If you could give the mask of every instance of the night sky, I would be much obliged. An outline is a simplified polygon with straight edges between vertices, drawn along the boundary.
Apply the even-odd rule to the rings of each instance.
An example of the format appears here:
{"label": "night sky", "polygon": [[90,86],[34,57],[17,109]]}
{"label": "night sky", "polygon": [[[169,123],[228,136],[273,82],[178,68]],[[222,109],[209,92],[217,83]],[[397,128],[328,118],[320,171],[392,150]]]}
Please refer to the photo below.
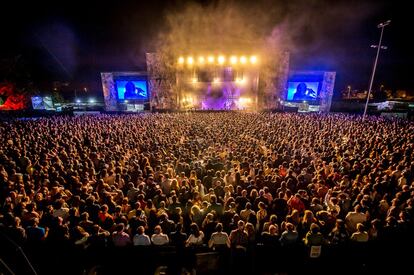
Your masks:
{"label": "night sky", "polygon": [[[45,87],[45,83],[53,81],[68,81],[77,85],[85,85],[93,92],[98,94],[101,88],[99,72],[107,71],[145,70],[145,52],[155,51],[154,42],[166,28],[166,18],[171,14],[178,14],[189,4],[205,7],[220,7],[221,1],[186,1],[182,0],[168,1],[155,0],[147,1],[56,1],[52,4],[48,3],[15,1],[6,5],[2,4],[0,20],[1,39],[0,48],[1,73],[4,74],[4,66],[13,60],[30,73],[31,80],[39,87]],[[285,25],[286,47],[291,53],[291,69],[304,70],[311,69],[337,71],[337,81],[335,87],[337,93],[342,90],[349,84],[356,89],[367,89],[376,50],[370,48],[370,44],[377,44],[380,32],[376,24],[389,19],[393,20],[391,25],[385,28],[383,43],[389,48],[381,52],[374,87],[383,84],[392,90],[403,89],[414,91],[414,78],[411,74],[414,63],[413,45],[409,42],[414,31],[411,10],[404,1],[335,1],[319,0],[293,1],[226,1],[228,5],[246,10],[255,9],[266,15],[269,11],[268,30],[281,24]],[[254,18],[245,18],[250,22],[254,22]],[[0,81],[4,79],[4,75],[0,75]]]}

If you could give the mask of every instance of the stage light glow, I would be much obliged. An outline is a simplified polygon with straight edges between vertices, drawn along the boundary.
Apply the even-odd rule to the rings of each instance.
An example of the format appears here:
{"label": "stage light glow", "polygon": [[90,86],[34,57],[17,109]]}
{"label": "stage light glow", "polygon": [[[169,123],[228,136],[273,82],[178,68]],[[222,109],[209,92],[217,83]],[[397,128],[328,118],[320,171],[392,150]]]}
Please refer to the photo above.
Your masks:
{"label": "stage light glow", "polygon": [[95,103],[96,102],[94,98],[90,98],[89,101],[89,103]]}
{"label": "stage light glow", "polygon": [[213,83],[217,84],[218,83],[220,82],[220,79],[216,77],[214,78],[213,79]]}
{"label": "stage light glow", "polygon": [[181,101],[183,103],[184,107],[188,108],[192,108],[194,105],[194,98],[192,96],[188,95],[184,97]]}
{"label": "stage light glow", "polygon": [[230,61],[231,64],[237,64],[237,60],[238,61],[236,56],[231,56]]}
{"label": "stage light glow", "polygon": [[194,62],[194,58],[190,56],[190,57],[187,58],[187,63],[188,65],[192,65]]}
{"label": "stage light glow", "polygon": [[240,107],[246,107],[251,104],[252,100],[251,98],[241,97],[240,97],[238,101]]}
{"label": "stage light glow", "polygon": [[178,63],[180,64],[184,64],[185,61],[184,56],[183,58],[182,56],[178,58]]}
{"label": "stage light glow", "polygon": [[243,84],[247,81],[246,80],[245,78],[239,78],[239,77],[235,79],[235,82],[239,84]]}
{"label": "stage light glow", "polygon": [[198,79],[197,81],[197,78],[193,77],[195,78],[192,78],[192,83],[197,83]]}
{"label": "stage light glow", "polygon": [[213,57],[215,56],[210,56],[207,58],[209,64],[210,63],[214,63],[215,58]]}
{"label": "stage light glow", "polygon": [[251,56],[250,59],[250,63],[253,64],[257,63],[257,57],[255,56]]}
{"label": "stage light glow", "polygon": [[219,56],[218,58],[218,62],[219,64],[223,64],[225,61],[225,57],[223,56]]}
{"label": "stage light glow", "polygon": [[202,56],[201,55],[198,59],[198,63],[200,64],[204,64],[205,62],[205,58]]}
{"label": "stage light glow", "polygon": [[81,100],[80,99],[76,99],[76,103],[81,103]]}
{"label": "stage light glow", "polygon": [[126,100],[123,102],[127,103],[130,101]]}
{"label": "stage light glow", "polygon": [[248,59],[244,56],[241,56],[240,59],[240,63],[242,64],[246,64],[247,60]]}

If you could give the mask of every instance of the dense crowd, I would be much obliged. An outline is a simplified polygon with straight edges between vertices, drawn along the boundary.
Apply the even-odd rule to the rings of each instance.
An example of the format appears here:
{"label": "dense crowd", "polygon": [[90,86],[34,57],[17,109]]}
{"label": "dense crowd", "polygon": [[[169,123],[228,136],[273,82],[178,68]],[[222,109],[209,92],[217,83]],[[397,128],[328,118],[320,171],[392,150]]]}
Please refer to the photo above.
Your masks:
{"label": "dense crowd", "polygon": [[245,251],[258,244],[270,247],[294,245],[301,242],[304,246],[339,245],[349,242],[388,241],[407,235],[413,227],[414,173],[414,124],[406,121],[370,118],[363,122],[358,116],[340,115],[262,114],[255,113],[183,113],[179,114],[106,115],[79,117],[57,117],[20,121],[2,122],[0,126],[0,221],[3,232],[16,243],[32,245],[48,242],[55,243],[64,242],[83,248],[172,245],[179,248],[204,246],[213,249],[229,249]]}

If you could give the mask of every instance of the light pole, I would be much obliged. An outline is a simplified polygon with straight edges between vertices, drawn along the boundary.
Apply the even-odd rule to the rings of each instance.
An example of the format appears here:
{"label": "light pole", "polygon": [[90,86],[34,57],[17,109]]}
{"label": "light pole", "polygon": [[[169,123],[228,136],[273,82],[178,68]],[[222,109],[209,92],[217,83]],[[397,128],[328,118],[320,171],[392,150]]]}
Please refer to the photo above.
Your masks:
{"label": "light pole", "polygon": [[381,48],[381,44],[383,35],[384,27],[390,24],[392,20],[388,20],[388,21],[378,24],[377,28],[381,28],[381,32],[379,42],[377,46],[377,50],[376,57],[374,63],[373,70],[371,76],[366,102],[363,115],[363,120],[365,120],[369,99],[371,92],[375,74],[377,64],[379,55]]}

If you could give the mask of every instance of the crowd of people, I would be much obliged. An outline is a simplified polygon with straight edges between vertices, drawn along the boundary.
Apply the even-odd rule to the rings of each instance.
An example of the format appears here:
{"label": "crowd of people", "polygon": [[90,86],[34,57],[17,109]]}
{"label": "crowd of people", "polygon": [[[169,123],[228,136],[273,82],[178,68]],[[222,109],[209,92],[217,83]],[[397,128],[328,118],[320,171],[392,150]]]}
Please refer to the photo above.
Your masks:
{"label": "crowd of people", "polygon": [[360,117],[340,114],[316,115],[317,114],[223,113],[194,113],[84,116],[80,117],[58,117],[0,122],[0,223],[3,232],[16,243],[34,246],[47,242],[56,243],[65,242],[84,249],[95,248],[137,246],[174,246],[178,249],[201,247],[246,251],[258,244],[269,247],[290,246],[300,243],[306,246],[339,245],[350,242],[389,241],[404,237],[413,229],[414,173],[414,124],[403,120],[391,120],[375,117],[362,121]]}

